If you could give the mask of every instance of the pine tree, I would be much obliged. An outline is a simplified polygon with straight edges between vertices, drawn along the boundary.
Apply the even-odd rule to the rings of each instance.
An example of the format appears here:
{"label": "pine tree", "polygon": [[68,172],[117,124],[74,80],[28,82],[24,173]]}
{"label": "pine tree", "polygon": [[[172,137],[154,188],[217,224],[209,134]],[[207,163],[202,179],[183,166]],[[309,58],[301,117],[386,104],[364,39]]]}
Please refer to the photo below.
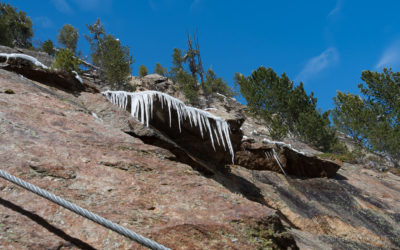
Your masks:
{"label": "pine tree", "polygon": [[391,157],[395,159],[400,159],[400,72],[394,72],[390,69],[383,68],[383,72],[362,71],[361,79],[365,82],[358,85],[362,93],[362,97],[349,94],[343,94],[339,92],[335,100],[335,109],[333,113],[333,117],[335,124],[339,129],[353,137],[358,142],[376,152],[386,153]]}
{"label": "pine tree", "polygon": [[368,125],[371,121],[369,120],[374,116],[367,110],[363,99],[359,96],[348,93],[346,94],[338,91],[337,96],[333,98],[335,107],[332,114],[333,121],[337,129],[352,137],[357,144],[361,146],[368,132]]}
{"label": "pine tree", "polygon": [[75,71],[77,71],[80,63],[79,59],[75,56],[72,50],[64,48],[61,48],[56,54],[52,67],[56,68],[61,69],[68,72]]}
{"label": "pine tree", "polygon": [[53,42],[50,40],[45,40],[47,41],[43,42],[42,47],[43,51],[47,53],[52,56],[54,56],[55,52],[55,50]]}
{"label": "pine tree", "polygon": [[204,83],[204,89],[206,93],[204,94],[209,95],[210,95],[214,93],[219,93],[224,95],[230,97],[234,96],[234,92],[227,84],[222,78],[218,77],[212,69],[208,69],[206,73],[206,79]]}
{"label": "pine tree", "polygon": [[77,42],[79,37],[78,30],[73,27],[73,26],[69,24],[65,24],[59,32],[57,38],[59,43],[63,45],[64,47],[69,49],[75,53],[77,46]]}
{"label": "pine tree", "polygon": [[286,136],[285,132],[291,132],[299,138],[323,151],[330,151],[335,147],[338,142],[335,132],[330,126],[329,113],[327,112],[323,113],[317,110],[316,105],[317,101],[312,92],[309,96],[305,91],[302,82],[295,87],[292,82],[284,72],[280,77],[270,68],[260,67],[247,77],[237,73],[235,75],[235,84],[238,85],[241,93],[246,100],[250,112],[264,119],[269,125],[272,130],[271,135],[276,138],[282,138]]}
{"label": "pine tree", "polygon": [[33,35],[32,23],[29,17],[27,17],[25,12],[19,11],[14,7],[13,8],[10,4],[0,3],[0,44],[11,47],[31,48],[32,44],[31,40]]}
{"label": "pine tree", "polygon": [[141,65],[139,68],[139,75],[140,77],[144,77],[144,76],[148,75],[148,71],[146,67],[147,66]]}
{"label": "pine tree", "polygon": [[159,63],[156,63],[154,71],[154,73],[158,74],[162,76],[166,76],[168,72],[168,69],[164,67]]}
{"label": "pine tree", "polygon": [[119,40],[112,35],[106,34],[99,18],[93,25],[86,25],[89,31],[90,35],[85,35],[85,37],[88,41],[90,45],[91,51],[92,62],[100,68],[100,78],[110,83],[112,87],[120,89],[124,88],[130,91],[130,86],[127,81],[131,73],[131,65],[133,62],[132,55],[130,54],[130,50],[128,46],[123,46]]}
{"label": "pine tree", "polygon": [[104,69],[103,62],[103,48],[102,44],[105,38],[106,34],[102,24],[101,23],[100,18],[95,21],[97,22],[92,25],[86,25],[87,29],[88,29],[91,36],[85,35],[85,37],[88,41],[90,45],[92,61],[95,65],[101,67],[99,68]]}
{"label": "pine tree", "polygon": [[181,49],[175,48],[174,48],[172,56],[172,66],[170,72],[170,78],[176,81],[178,72],[181,70],[183,70],[183,64],[184,60]]}
{"label": "pine tree", "polygon": [[127,82],[128,78],[131,74],[131,69],[132,57],[130,53],[129,47],[121,45],[120,41],[112,35],[106,35],[102,43],[102,47],[103,51],[101,60],[105,71],[105,78],[113,87],[118,88],[123,88],[128,86]]}

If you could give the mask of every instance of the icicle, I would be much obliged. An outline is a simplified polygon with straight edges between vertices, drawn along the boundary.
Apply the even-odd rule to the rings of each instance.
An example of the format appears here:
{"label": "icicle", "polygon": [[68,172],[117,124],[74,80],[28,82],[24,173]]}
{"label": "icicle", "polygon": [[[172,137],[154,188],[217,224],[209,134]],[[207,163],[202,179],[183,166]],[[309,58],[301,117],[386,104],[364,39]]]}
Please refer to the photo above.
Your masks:
{"label": "icicle", "polygon": [[220,146],[220,142],[219,141],[217,132],[215,128],[213,128],[214,134],[215,134],[218,145]]}
{"label": "icicle", "polygon": [[[234,156],[233,147],[230,138],[230,129],[228,123],[224,120],[209,113],[203,110],[192,107],[188,107],[181,101],[173,97],[163,93],[155,91],[146,91],[133,93],[121,91],[106,91],[101,93],[114,104],[126,110],[129,98],[131,102],[131,115],[142,123],[149,127],[149,123],[153,116],[153,108],[154,96],[156,96],[161,105],[164,109],[164,102],[168,111],[170,128],[172,125],[172,108],[176,111],[177,115],[179,130],[181,133],[181,127],[182,119],[188,119],[192,127],[194,126],[199,128],[202,138],[204,138],[204,133],[208,131],[211,143],[214,150],[216,150],[214,143],[214,135],[219,146],[223,146],[226,151],[228,149],[232,157],[232,163],[234,160]],[[213,128],[209,119],[214,120],[215,124]]]}

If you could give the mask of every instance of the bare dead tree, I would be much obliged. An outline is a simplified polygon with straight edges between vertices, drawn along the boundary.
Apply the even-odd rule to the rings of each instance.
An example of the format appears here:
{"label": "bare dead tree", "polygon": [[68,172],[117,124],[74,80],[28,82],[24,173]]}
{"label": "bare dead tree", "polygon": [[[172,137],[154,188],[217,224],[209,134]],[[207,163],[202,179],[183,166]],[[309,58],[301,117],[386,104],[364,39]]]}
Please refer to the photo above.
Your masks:
{"label": "bare dead tree", "polygon": [[197,34],[194,34],[195,48],[197,52],[197,57],[198,61],[197,66],[197,71],[200,77],[202,87],[204,84],[204,69],[203,69],[201,57],[199,43],[198,38],[198,31],[196,31]]}
{"label": "bare dead tree", "polygon": [[196,32],[193,36],[193,42],[190,36],[189,32],[187,33],[188,39],[188,49],[185,56],[185,61],[187,61],[188,65],[193,77],[196,78],[196,74],[200,75],[200,79],[202,87],[203,87],[204,83],[204,72],[201,58],[197,30]]}

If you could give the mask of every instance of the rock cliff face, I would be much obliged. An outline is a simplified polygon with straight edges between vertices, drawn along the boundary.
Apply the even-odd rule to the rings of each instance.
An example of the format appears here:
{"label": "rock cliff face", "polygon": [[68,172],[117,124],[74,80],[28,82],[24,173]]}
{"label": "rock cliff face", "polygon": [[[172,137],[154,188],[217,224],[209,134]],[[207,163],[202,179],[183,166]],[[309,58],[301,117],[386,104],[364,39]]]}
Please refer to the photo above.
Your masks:
{"label": "rock cliff face", "polygon": [[[269,247],[281,249],[340,249],[393,249],[400,248],[400,177],[387,172],[382,173],[356,165],[344,164],[339,168],[339,164],[315,158],[316,151],[299,142],[290,142],[294,148],[306,152],[301,154],[284,145],[264,142],[258,131],[263,127],[251,118],[245,119],[243,106],[233,100],[217,95],[209,103],[210,112],[229,121],[241,121],[235,130],[239,136],[234,140],[236,155],[235,164],[225,165],[225,151],[214,153],[207,141],[198,140],[198,132],[189,130],[182,134],[171,131],[162,122],[166,113],[156,106],[156,117],[149,128],[134,119],[130,114],[107,101],[91,84],[89,79],[83,78],[86,88],[75,90],[39,79],[30,80],[13,72],[0,69],[0,160],[4,170],[174,249],[264,249]],[[0,246],[13,249],[74,248],[127,249],[141,247],[124,238],[3,180],[0,180]],[[158,76],[150,76],[141,82],[141,91],[150,89],[173,93],[173,83]],[[283,175],[276,160],[271,154],[273,149],[287,176]],[[249,138],[242,141],[242,133]]]}
{"label": "rock cliff face", "polygon": [[[195,249],[228,247],[246,249],[268,246],[295,247],[293,239],[283,227],[275,211],[255,202],[250,201],[239,194],[232,193],[217,182],[203,176],[188,165],[173,161],[175,155],[161,148],[145,144],[140,140],[122,132],[118,117],[126,118],[125,113],[106,101],[100,94],[83,93],[78,97],[0,69],[0,158],[3,169],[23,179],[48,190],[62,197],[149,237],[171,248],[186,248]],[[136,244],[64,209],[5,181],[1,180],[0,221],[0,245],[13,249],[28,248],[81,248],[119,249],[137,248]],[[96,118],[85,104],[94,100],[103,105],[98,115],[106,119]],[[14,90],[15,94],[3,93],[8,89]]]}

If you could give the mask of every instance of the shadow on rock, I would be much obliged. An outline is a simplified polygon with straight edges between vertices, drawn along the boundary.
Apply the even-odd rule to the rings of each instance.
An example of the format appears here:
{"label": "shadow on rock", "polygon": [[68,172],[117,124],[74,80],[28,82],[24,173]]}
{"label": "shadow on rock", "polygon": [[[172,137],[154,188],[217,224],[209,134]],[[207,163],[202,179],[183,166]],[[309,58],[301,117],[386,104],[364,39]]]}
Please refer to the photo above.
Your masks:
{"label": "shadow on rock", "polygon": [[[379,236],[383,236],[396,246],[400,248],[400,240],[398,236],[400,233],[400,228],[395,226],[399,224],[398,223],[396,215],[385,215],[382,211],[389,208],[373,197],[369,197],[362,194],[361,190],[347,183],[345,177],[338,174],[332,179],[321,178],[305,179],[286,177],[287,184],[282,184],[281,179],[265,173],[258,173],[257,180],[268,185],[273,185],[276,189],[280,198],[284,201],[291,210],[303,217],[310,219],[326,216],[339,218],[342,221],[356,227],[361,227],[365,228]],[[366,204],[370,204],[370,207],[360,206],[359,201]]]}
{"label": "shadow on rock", "polygon": [[25,216],[45,228],[50,232],[54,234],[68,242],[72,244],[80,249],[95,249],[95,248],[77,238],[75,238],[65,233],[65,232],[58,228],[52,225],[43,218],[39,216],[38,215],[26,210],[19,206],[9,201],[0,198],[0,204],[5,207],[10,209],[20,214]]}

